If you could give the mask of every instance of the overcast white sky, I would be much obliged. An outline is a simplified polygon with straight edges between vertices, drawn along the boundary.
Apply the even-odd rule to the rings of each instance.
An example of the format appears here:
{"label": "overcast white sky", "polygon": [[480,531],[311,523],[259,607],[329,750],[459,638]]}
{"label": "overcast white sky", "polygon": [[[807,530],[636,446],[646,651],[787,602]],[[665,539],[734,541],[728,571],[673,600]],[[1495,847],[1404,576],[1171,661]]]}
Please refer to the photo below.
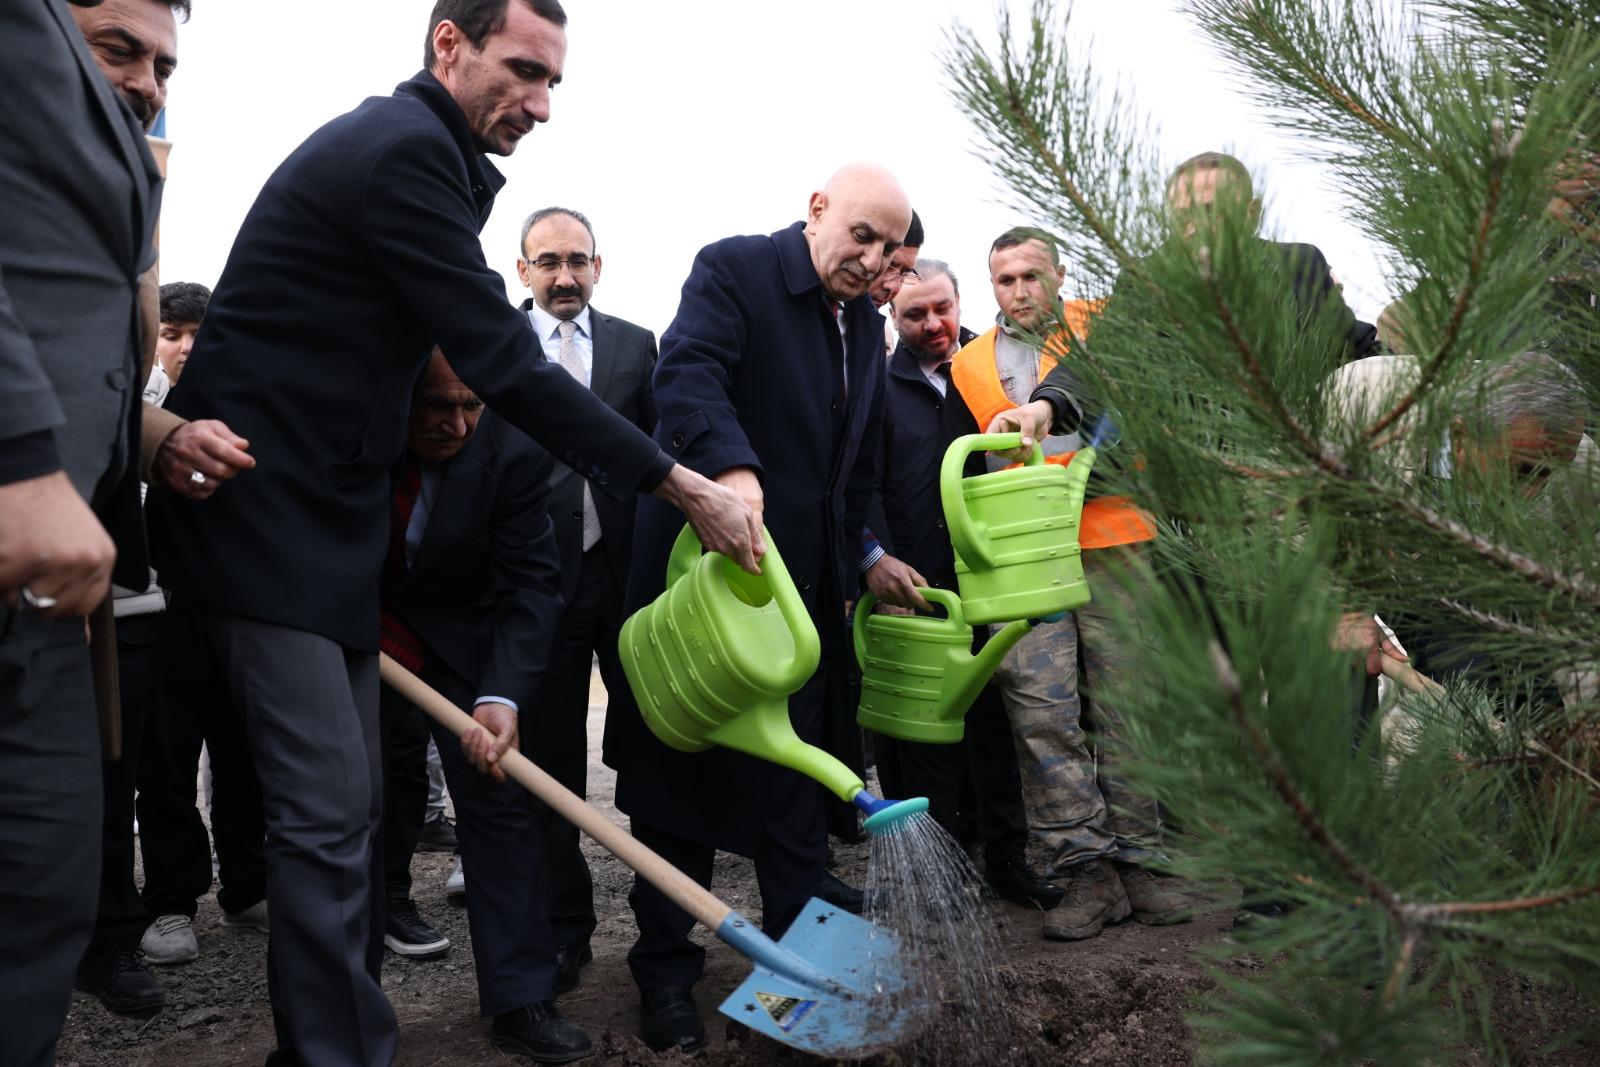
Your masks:
{"label": "overcast white sky", "polygon": [[[520,220],[537,207],[559,204],[581,210],[593,220],[605,263],[595,305],[659,332],[671,321],[684,277],[699,246],[729,234],[771,232],[801,217],[809,192],[841,163],[866,158],[887,165],[904,183],[929,235],[924,254],[948,260],[962,281],[964,323],[980,330],[994,315],[984,256],[994,235],[1022,220],[999,206],[995,180],[972,152],[971,129],[949,98],[938,57],[946,29],[956,18],[992,35],[995,16],[992,0],[563,0],[570,16],[566,77],[554,95],[552,120],[524,140],[514,157],[494,161],[509,178],[483,236],[488,258],[520,301],[514,266]],[[317,126],[370,95],[385,94],[419,69],[431,0],[197,0],[192,22],[180,28],[180,66],[171,83],[167,119],[173,149],[163,217],[163,279],[215,283],[244,214],[273,167]],[[1339,217],[1337,200],[1316,169],[1294,159],[1293,145],[1265,125],[1175,0],[1077,0],[1073,25],[1092,40],[1100,72],[1130,78],[1141,105],[1161,123],[1163,150],[1171,163],[1208,148],[1227,148],[1244,158],[1268,193],[1267,228],[1279,237],[1315,243],[1327,254],[1357,314],[1371,322],[1389,297],[1371,246]]]}

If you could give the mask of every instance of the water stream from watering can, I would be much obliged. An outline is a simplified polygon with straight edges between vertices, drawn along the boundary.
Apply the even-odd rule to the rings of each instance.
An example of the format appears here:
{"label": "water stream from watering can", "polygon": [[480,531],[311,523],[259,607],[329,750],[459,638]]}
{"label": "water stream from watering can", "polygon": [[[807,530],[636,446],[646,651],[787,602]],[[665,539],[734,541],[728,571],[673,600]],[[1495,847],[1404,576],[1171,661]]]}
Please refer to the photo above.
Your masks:
{"label": "water stream from watering can", "polygon": [[986,895],[981,877],[961,847],[926,813],[914,815],[871,837],[866,890],[867,918],[899,936],[905,986],[885,1006],[915,1014],[917,1037],[903,1052],[908,1062],[919,1064],[981,1064],[1002,1062],[1015,1046],[998,969],[1003,957],[999,909]]}

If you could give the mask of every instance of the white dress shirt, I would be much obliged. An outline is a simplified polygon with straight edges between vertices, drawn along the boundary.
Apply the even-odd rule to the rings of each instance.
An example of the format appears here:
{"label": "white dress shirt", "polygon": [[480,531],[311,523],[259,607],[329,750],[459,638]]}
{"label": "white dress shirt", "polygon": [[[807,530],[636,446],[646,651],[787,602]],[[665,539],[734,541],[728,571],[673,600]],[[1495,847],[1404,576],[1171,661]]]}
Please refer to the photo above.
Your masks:
{"label": "white dress shirt", "polygon": [[[559,366],[561,341],[559,327],[561,321],[534,303],[526,313],[549,362]],[[584,367],[586,377],[592,386],[593,376],[593,339],[590,308],[586,305],[573,320],[577,327],[573,337],[574,346]]]}

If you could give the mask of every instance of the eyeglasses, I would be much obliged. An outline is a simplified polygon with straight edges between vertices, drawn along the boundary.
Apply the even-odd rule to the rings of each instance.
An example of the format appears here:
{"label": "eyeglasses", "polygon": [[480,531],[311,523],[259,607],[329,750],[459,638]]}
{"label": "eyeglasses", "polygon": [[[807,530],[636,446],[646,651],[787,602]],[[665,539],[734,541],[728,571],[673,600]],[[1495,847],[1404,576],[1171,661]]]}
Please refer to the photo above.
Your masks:
{"label": "eyeglasses", "polygon": [[524,262],[544,276],[556,276],[564,266],[575,278],[585,276],[592,272],[593,262],[588,256],[575,255],[563,259],[552,256],[542,256],[536,259]]}
{"label": "eyeglasses", "polygon": [[913,268],[897,268],[891,267],[885,272],[885,277],[897,277],[903,282],[907,280],[920,280],[920,274]]}

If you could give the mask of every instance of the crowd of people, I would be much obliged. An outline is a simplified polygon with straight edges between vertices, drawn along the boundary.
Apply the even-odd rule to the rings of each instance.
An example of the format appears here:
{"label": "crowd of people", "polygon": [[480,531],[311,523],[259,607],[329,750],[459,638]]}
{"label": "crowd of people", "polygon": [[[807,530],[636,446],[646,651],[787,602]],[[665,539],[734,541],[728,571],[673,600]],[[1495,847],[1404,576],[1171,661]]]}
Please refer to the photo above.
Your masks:
{"label": "crowd of people", "polygon": [[[585,792],[590,677],[596,663],[608,694],[603,751],[634,836],[705,885],[718,848],[753,859],[766,932],[779,937],[812,895],[859,912],[863,893],[827,872],[829,839],[859,840],[857,816],[808,778],[730,751],[678,753],[649,733],[617,660],[620,623],[663,591],[671,546],[683,525],[749,570],[777,543],[821,639],[821,667],[788,704],[796,734],[879,778],[886,796],[928,796],[932,818],[971,851],[995,895],[1039,911],[1042,938],[1083,940],[1118,922],[1183,923],[1194,903],[1161,872],[1162,808],[1122,772],[1117,687],[1160,652],[1137,581],[1158,530],[1137,503],[1092,480],[1079,535],[1093,602],[1033,631],[1006,655],[951,746],[861,734],[848,615],[864,591],[885,611],[932,611],[922,588],[956,589],[956,561],[939,497],[939,462],[960,435],[1011,430],[1066,464],[1100,417],[1092,389],[1075,374],[1063,330],[1086,337],[1102,302],[1068,299],[1061,250],[1047,233],[1019,226],[993,239],[982,333],[964,327],[961,287],[894,175],[870,163],[844,166],[809,196],[802,219],[771,233],[709,243],[691,264],[675,319],[660,337],[591,303],[604,266],[594,224],[578,209],[546,206],[527,215],[516,256],[523,302],[510,304],[477,236],[504,181],[486,157],[509,154],[548,110],[566,51],[566,16],[557,0],[437,0],[419,74],[312,133],[269,178],[241,226],[216,289],[158,279],[152,236],[161,183],[143,138],[164,105],[190,0],[23,0],[0,16],[16,61],[0,71],[13,111],[0,164],[0,201],[16,206],[0,242],[0,1063],[49,1065],[74,984],[120,1014],[151,1013],[166,1002],[156,969],[197,959],[193,920],[216,875],[223,926],[266,934],[278,1064],[388,1065],[400,1034],[378,976],[384,951],[428,959],[450,947],[412,902],[410,863],[419,846],[459,851],[449,892],[465,896],[480,1002],[496,1047],[555,1063],[589,1054],[591,1038],[556,1006],[590,960],[598,906],[576,830],[507,779],[496,764],[515,747],[580,796]],[[628,956],[647,1045],[695,1051],[707,1040],[693,992],[705,962],[688,914],[642,879],[628,898],[639,934]],[[1304,320],[1325,324],[1353,367],[1395,358],[1349,310],[1318,250],[1272,244],[1273,274]],[[1539,368],[1545,392],[1509,392],[1503,415],[1570,462],[1585,445],[1583,389],[1556,364]],[[1232,157],[1208,152],[1179,166],[1167,189],[1177,240],[1224,201],[1253,205],[1249,173]],[[480,728],[460,740],[378,682],[379,650],[466,709]],[[1370,617],[1341,630],[1354,651],[1399,655]],[[1463,433],[1454,463],[1494,462]],[[998,469],[1013,457],[977,454],[967,473]],[[210,834],[196,805],[203,752]]]}

